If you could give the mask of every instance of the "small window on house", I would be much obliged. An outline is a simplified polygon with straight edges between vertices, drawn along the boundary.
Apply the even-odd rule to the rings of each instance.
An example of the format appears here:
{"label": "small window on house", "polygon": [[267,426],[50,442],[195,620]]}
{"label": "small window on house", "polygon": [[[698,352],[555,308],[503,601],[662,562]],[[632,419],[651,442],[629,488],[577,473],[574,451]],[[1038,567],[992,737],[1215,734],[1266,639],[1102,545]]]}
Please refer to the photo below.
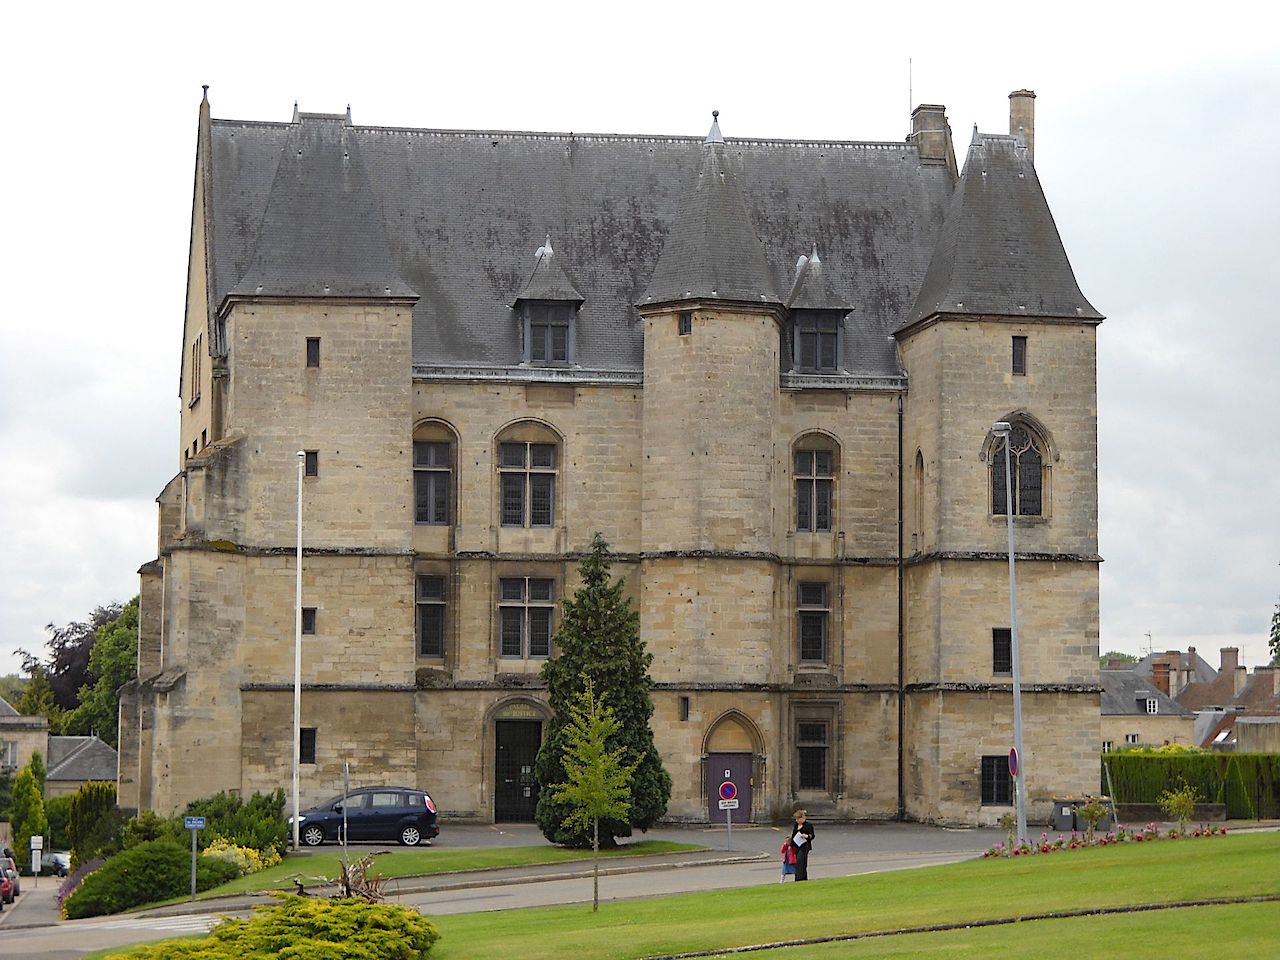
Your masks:
{"label": "small window on house", "polygon": [[829,373],[838,371],[840,327],[841,317],[839,311],[821,310],[799,310],[794,313],[793,324],[793,368],[799,372],[820,373]]}
{"label": "small window on house", "polygon": [[1153,698],[1148,698],[1145,702],[1146,713],[1154,715],[1158,713],[1158,701]]}
{"label": "small window on house", "polygon": [[547,527],[553,526],[557,453],[557,445],[548,443],[503,442],[499,446],[499,470],[501,481],[501,522],[502,526]]}
{"label": "small window on house", "polygon": [[[1022,425],[1015,424],[1008,437],[1009,472],[1011,480],[1013,512],[1014,516],[1044,516],[1043,500],[1045,460],[1043,443]],[[992,496],[991,507],[993,515],[1005,516],[1007,512],[1007,499],[1005,482],[1006,468],[1006,442],[998,437],[991,447],[990,471]]]}
{"label": "small window on house", "polygon": [[1113,742],[1109,740],[1102,742],[1102,752],[1106,753],[1113,751]]}
{"label": "small window on house", "polygon": [[829,618],[828,585],[824,583],[800,583],[798,591],[798,626],[800,645],[800,662],[805,663],[825,663],[827,659],[827,641]]}
{"label": "small window on house", "polygon": [[317,729],[304,727],[299,730],[300,741],[299,746],[299,762],[303,764],[316,764],[316,741]]}
{"label": "small window on house", "polygon": [[202,450],[207,444],[207,430],[202,428],[201,434],[200,445]]}
{"label": "small window on house", "polygon": [[1012,375],[1026,376],[1027,346],[1027,336],[1012,336]]}
{"label": "small window on house", "polygon": [[304,452],[304,475],[308,477],[318,477],[318,451],[311,450]]}
{"label": "small window on house", "polygon": [[559,364],[571,362],[572,345],[571,328],[575,307],[572,302],[550,301],[526,301],[524,305],[525,337],[525,362],[535,364]]}
{"label": "small window on house", "polygon": [[690,698],[687,696],[679,696],[679,719],[683,722],[689,720],[690,710]]}
{"label": "small window on house", "polygon": [[554,582],[548,578],[516,577],[499,579],[499,611],[500,653],[501,657],[530,659],[545,658],[550,655],[554,607]]}
{"label": "small window on house", "polygon": [[1012,644],[1010,628],[992,628],[992,672],[996,675],[1012,675]]}
{"label": "small window on house", "polygon": [[800,449],[795,451],[794,457],[796,498],[795,503],[796,531],[825,532],[833,529],[833,500],[836,457],[834,449]]}
{"label": "small window on house", "polygon": [[981,757],[981,775],[980,779],[981,797],[981,804],[985,806],[1007,806],[1012,804],[1012,779],[1009,769],[1009,757],[1002,755],[989,755]]}
{"label": "small window on house", "polygon": [[306,340],[306,366],[309,368],[318,368],[320,365],[320,338],[316,337],[308,337]]}
{"label": "small window on house", "polygon": [[413,442],[415,502],[415,522],[420,524],[447,525],[450,521],[452,463],[452,444],[442,441],[418,441]]}
{"label": "small window on house", "polygon": [[0,742],[0,770],[9,770],[18,767],[18,745],[17,741],[6,740]]}
{"label": "small window on house", "polygon": [[828,725],[825,721],[809,720],[800,720],[797,725],[798,774],[797,783],[800,790],[828,790],[828,757],[829,753],[828,732]]}
{"label": "small window on house", "polygon": [[316,635],[317,608],[313,607],[302,607],[302,633],[305,635]]}
{"label": "small window on house", "polygon": [[1126,745],[1137,745],[1139,742],[1139,734],[1135,733],[1125,735],[1125,741]]}
{"label": "small window on house", "polygon": [[417,579],[416,602],[418,645],[418,655],[424,657],[443,657],[446,619],[446,604],[445,581],[444,576],[418,575]]}
{"label": "small window on house", "polygon": [[691,334],[692,330],[692,318],[693,314],[689,311],[679,313],[678,324],[678,332],[680,336],[687,336]]}

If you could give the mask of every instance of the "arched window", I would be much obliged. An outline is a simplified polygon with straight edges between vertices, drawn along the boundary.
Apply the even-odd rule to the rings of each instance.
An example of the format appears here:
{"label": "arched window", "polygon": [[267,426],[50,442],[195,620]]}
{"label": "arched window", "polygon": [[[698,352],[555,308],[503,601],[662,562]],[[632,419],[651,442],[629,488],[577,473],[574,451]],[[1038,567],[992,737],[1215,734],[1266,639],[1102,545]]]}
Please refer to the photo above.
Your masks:
{"label": "arched window", "polygon": [[497,458],[500,486],[500,522],[502,526],[534,528],[555,526],[556,484],[559,470],[560,450],[558,439],[550,429],[540,424],[530,423],[514,427],[504,432],[497,445]]}
{"label": "arched window", "polygon": [[922,451],[918,449],[916,454],[915,461],[913,491],[913,519],[911,541],[911,545],[913,552],[923,549],[924,545],[924,516],[925,466]]}
{"label": "arched window", "polygon": [[795,485],[795,527],[798,532],[827,532],[833,530],[835,503],[835,480],[838,470],[838,451],[832,439],[822,434],[814,434],[803,438],[796,444],[793,454]]}
{"label": "arched window", "polygon": [[454,436],[447,426],[438,421],[428,421],[415,428],[413,439],[413,464],[415,524],[446,525],[452,523],[453,511],[455,449]]}
{"label": "arched window", "polygon": [[[1011,481],[1013,514],[1017,516],[1044,516],[1045,444],[1025,424],[1014,422],[1008,438],[1009,472]],[[997,438],[990,448],[991,464],[992,515],[1006,515],[1007,496],[1005,483],[1006,469],[1006,449],[1004,440]]]}

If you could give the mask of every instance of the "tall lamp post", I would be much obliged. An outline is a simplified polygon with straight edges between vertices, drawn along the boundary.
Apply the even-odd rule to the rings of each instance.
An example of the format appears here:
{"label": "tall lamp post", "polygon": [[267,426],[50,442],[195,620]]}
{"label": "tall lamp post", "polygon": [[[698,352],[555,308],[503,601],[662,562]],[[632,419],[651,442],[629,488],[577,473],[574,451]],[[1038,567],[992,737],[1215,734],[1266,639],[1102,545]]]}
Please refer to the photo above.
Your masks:
{"label": "tall lamp post", "polygon": [[1026,840],[1025,767],[1022,732],[1022,711],[1020,681],[1020,655],[1017,610],[1012,484],[1011,479],[1011,423],[1004,421],[993,423],[992,433],[1003,439],[1005,456],[1004,461],[1007,539],[1008,550],[1012,685],[1014,716],[1014,749],[1016,753],[1015,790],[1015,804],[1017,836],[1020,843]]}
{"label": "tall lamp post", "polygon": [[300,763],[301,648],[302,634],[302,566],[303,544],[303,484],[305,460],[305,451],[297,451],[297,516],[295,624],[294,690],[293,709],[292,797],[292,850],[299,850],[300,804],[299,795]]}

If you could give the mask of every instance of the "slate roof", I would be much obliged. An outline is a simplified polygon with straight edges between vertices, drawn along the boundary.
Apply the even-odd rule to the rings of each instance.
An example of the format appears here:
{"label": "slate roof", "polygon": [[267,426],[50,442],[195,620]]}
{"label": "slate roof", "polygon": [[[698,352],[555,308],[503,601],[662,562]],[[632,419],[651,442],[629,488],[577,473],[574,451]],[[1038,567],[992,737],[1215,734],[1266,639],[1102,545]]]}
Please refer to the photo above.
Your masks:
{"label": "slate roof", "polygon": [[798,262],[796,275],[786,302],[788,307],[792,309],[837,310],[850,310],[853,305],[845,300],[837,286],[832,281],[833,271],[823,263],[815,244],[809,255],[801,257]]}
{"label": "slate roof", "polygon": [[50,736],[47,780],[64,781],[115,780],[118,772],[118,752],[96,736]]}
{"label": "slate roof", "polygon": [[1195,682],[1212,682],[1219,672],[1200,656],[1192,647],[1186,652],[1176,651],[1154,652],[1145,656],[1131,668],[1141,675],[1150,679],[1153,675],[1153,665],[1157,662],[1171,662],[1173,656],[1177,656],[1180,669],[1191,666]]}
{"label": "slate roof", "polygon": [[1102,690],[1101,701],[1101,715],[1106,716],[1148,715],[1145,700],[1153,699],[1157,700],[1157,716],[1192,716],[1194,713],[1154,687],[1149,680],[1128,669],[1124,670],[1103,669],[1100,673]]}
{"label": "slate roof", "polygon": [[917,322],[935,313],[1004,315],[1099,320],[1103,317],[1081,294],[1026,147],[1010,136],[976,133],[941,232],[937,248],[906,324]]}
{"label": "slate roof", "polygon": [[582,303],[585,299],[565,273],[555,255],[549,235],[544,244],[537,250],[533,268],[528,279],[515,298],[512,305],[522,300],[568,301]]}
{"label": "slate roof", "polygon": [[[1031,165],[989,137],[969,157],[974,177],[988,167],[982,186],[957,189],[945,164],[922,162],[913,142],[868,143],[621,135],[432,130],[355,126],[343,115],[300,114],[292,124],[212,120],[209,129],[210,290],[216,307],[228,296],[414,296],[413,361],[428,367],[513,367],[521,361],[520,328],[511,305],[531,281],[530,254],[550,232],[555,244],[554,261],[584,301],[576,326],[577,364],[586,369],[641,371],[644,348],[636,303],[692,294],[776,302],[791,288],[797,257],[818,246],[824,262],[824,294],[847,307],[842,366],[852,376],[901,377],[892,333],[913,316],[913,305],[964,290],[983,279],[998,293],[1054,315],[1097,316],[1078,293]],[[1004,246],[1011,239],[1030,244],[1010,263]],[[949,246],[933,255],[948,208]],[[988,214],[996,219],[985,234],[979,221]]]}
{"label": "slate roof", "polygon": [[0,697],[0,717],[14,717],[19,716],[17,710],[12,707],[4,698]]}

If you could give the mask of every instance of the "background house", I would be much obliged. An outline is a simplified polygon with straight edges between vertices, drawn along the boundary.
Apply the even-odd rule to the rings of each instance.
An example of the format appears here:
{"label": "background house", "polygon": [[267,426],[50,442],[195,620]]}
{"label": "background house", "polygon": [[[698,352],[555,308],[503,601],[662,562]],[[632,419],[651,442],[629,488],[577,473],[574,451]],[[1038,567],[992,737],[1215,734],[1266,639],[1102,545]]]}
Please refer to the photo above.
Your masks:
{"label": "background house", "polygon": [[115,782],[118,775],[118,752],[96,736],[61,736],[48,734],[48,720],[41,716],[22,716],[8,703],[0,697],[0,769],[15,771],[27,765],[35,752],[41,755],[46,766],[45,797],[52,797],[74,793],[84,784],[91,781]]}

